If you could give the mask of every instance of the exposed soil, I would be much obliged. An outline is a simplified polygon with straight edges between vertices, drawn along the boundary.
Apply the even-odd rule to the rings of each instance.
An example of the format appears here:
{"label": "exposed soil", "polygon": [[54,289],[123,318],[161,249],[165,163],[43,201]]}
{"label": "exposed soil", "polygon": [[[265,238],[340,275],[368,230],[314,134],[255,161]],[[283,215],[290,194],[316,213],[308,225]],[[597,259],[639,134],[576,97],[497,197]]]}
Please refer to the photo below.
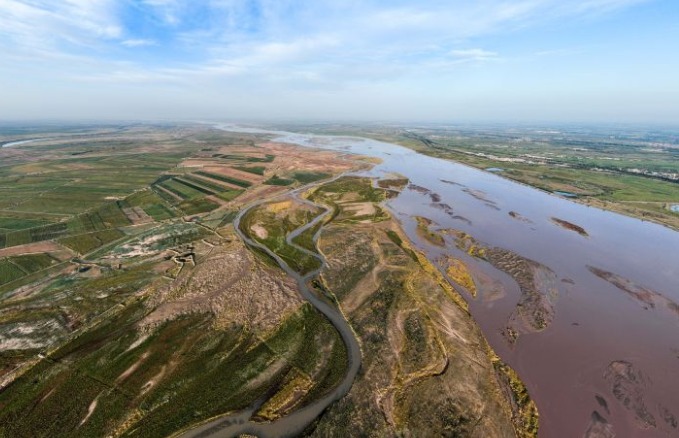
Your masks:
{"label": "exposed soil", "polygon": [[476,199],[483,201],[485,204],[490,205],[495,205],[495,202],[489,199],[488,198],[486,193],[480,190],[474,189],[466,188],[462,191],[470,195]]}
{"label": "exposed soil", "polygon": [[200,263],[190,270],[183,270],[181,275],[174,281],[156,292],[149,301],[154,310],[139,324],[143,326],[152,326],[182,314],[197,312],[211,312],[215,314],[216,324],[223,327],[238,326],[247,326],[262,330],[277,326],[283,318],[298,308],[302,301],[298,294],[293,280],[259,262],[241,243],[234,241],[228,246],[215,248],[210,254],[200,258]]}
{"label": "exposed soil", "polygon": [[647,309],[662,310],[669,311],[679,317],[679,304],[658,292],[642,286],[638,285],[630,280],[614,273],[603,270],[592,266],[588,266],[589,270],[598,277],[612,284],[632,298]]}
{"label": "exposed soil", "polygon": [[675,430],[677,428],[676,415],[667,408],[647,399],[646,393],[651,382],[646,376],[631,363],[627,361],[614,361],[608,367],[604,376],[611,385],[612,392],[614,396],[622,406],[633,414],[637,423],[640,428],[645,429],[654,428],[658,427],[658,421],[664,421]]}
{"label": "exposed soil", "polygon": [[555,312],[554,307],[559,294],[558,284],[559,280],[555,273],[548,267],[508,250],[500,248],[487,247],[469,235],[461,231],[450,229],[445,232],[455,237],[457,247],[473,256],[487,261],[496,268],[510,275],[517,283],[521,291],[521,296],[514,311],[510,316],[504,334],[506,339],[513,344],[520,334],[539,332],[547,328],[552,322]]}
{"label": "exposed soil", "polygon": [[580,226],[565,220],[554,217],[550,219],[555,223],[563,228],[576,232],[581,235],[586,237],[589,235],[584,228]]}
{"label": "exposed soil", "polygon": [[[535,261],[520,256],[510,251],[499,248],[490,248],[485,251],[486,259],[494,266],[510,275],[519,285],[521,292],[521,296],[517,305],[509,320],[507,328],[517,334],[542,331],[550,325],[554,317],[555,312],[554,307],[559,291],[557,286],[558,278],[551,269]],[[510,335],[510,339],[516,337]]]}
{"label": "exposed soil", "polygon": [[523,216],[519,213],[514,211],[511,211],[507,214],[511,217],[519,221],[527,223],[533,223],[531,220]]}
{"label": "exposed soil", "polygon": [[343,209],[357,216],[374,215],[376,212],[375,205],[370,202],[365,202],[363,203],[349,203],[343,204]]}
{"label": "exposed soil", "polygon": [[[432,436],[443,431],[451,436],[500,437],[515,436],[509,405],[501,396],[502,392],[494,373],[485,341],[466,311],[453,301],[433,274],[436,270],[431,265],[426,269],[419,264],[427,262],[413,257],[403,235],[391,219],[385,222],[352,226],[350,234],[344,226],[332,225],[325,228],[319,244],[329,263],[322,276],[331,291],[348,291],[338,295],[342,309],[347,314],[361,341],[364,356],[363,369],[348,396],[331,407],[320,420],[312,436],[328,436],[341,435],[347,424],[351,424],[351,433],[356,435],[367,434],[374,436]],[[388,238],[387,230],[402,237],[398,239]],[[352,277],[336,275],[337,272],[352,272]]]}
{"label": "exposed soil", "polygon": [[260,224],[253,224],[250,228],[254,233],[258,239],[267,239],[268,235],[268,231]]}
{"label": "exposed soil", "polygon": [[34,243],[16,246],[0,249],[0,258],[11,256],[38,253],[36,254],[44,253],[48,253],[63,261],[72,257],[76,254],[69,249],[52,241],[44,241],[42,242]]}
{"label": "exposed soil", "polygon": [[204,167],[205,171],[216,174],[234,178],[240,180],[246,181],[254,184],[262,181],[265,177],[248,172],[243,171],[222,165],[217,167],[216,166]]}
{"label": "exposed soil", "polygon": [[378,186],[382,188],[389,189],[403,190],[407,185],[409,181],[406,177],[395,177],[388,179],[382,179],[378,182]]}
{"label": "exposed soil", "polygon": [[612,425],[598,412],[594,411],[591,416],[591,420],[588,428],[585,434],[585,438],[613,438],[616,436]]}
{"label": "exposed soil", "polygon": [[153,218],[150,217],[142,208],[138,207],[131,208],[127,208],[121,209],[126,216],[132,223],[133,225],[137,225],[142,224],[153,222]]}
{"label": "exposed soil", "polygon": [[428,242],[434,245],[442,247],[445,246],[445,240],[442,235],[438,232],[431,228],[436,225],[431,219],[419,216],[415,216],[418,225],[417,230],[419,235]]}

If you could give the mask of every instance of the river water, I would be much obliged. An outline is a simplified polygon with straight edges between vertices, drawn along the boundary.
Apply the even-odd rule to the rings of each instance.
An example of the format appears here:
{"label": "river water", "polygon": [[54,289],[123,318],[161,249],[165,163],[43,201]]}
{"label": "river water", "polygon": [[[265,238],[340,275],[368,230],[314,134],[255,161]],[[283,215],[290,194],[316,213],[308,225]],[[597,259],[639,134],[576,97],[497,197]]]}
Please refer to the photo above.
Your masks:
{"label": "river water", "polygon": [[[352,328],[335,306],[320,298],[310,290],[308,283],[319,274],[326,262],[323,256],[312,252],[294,243],[293,239],[323,221],[330,212],[330,210],[300,197],[301,188],[289,194],[279,195],[280,199],[292,197],[299,202],[322,208],[324,212],[308,223],[291,232],[286,238],[288,244],[320,261],[320,267],[302,276],[289,267],[284,260],[264,245],[249,238],[240,230],[240,223],[245,214],[265,202],[269,202],[275,198],[261,200],[240,211],[234,222],[234,229],[242,240],[249,246],[258,248],[272,257],[287,274],[296,280],[300,294],[315,308],[329,319],[338,332],[346,348],[349,362],[345,376],[332,391],[310,404],[271,423],[249,421],[252,416],[264,402],[264,399],[258,401],[247,410],[215,419],[183,433],[181,438],[228,438],[245,434],[251,434],[261,438],[284,438],[297,436],[332,404],[343,397],[350,391],[361,364],[361,354],[359,345]],[[319,238],[320,230],[313,237],[314,242]]]}
{"label": "river water", "polygon": [[[605,419],[619,437],[679,435],[676,423],[679,418],[679,304],[679,233],[658,225],[590,207],[457,163],[426,156],[396,145],[359,138],[322,136],[242,129],[232,126],[221,126],[226,130],[275,134],[275,141],[378,157],[383,161],[366,174],[373,176],[383,176],[396,173],[406,176],[413,185],[387,204],[400,221],[410,239],[434,261],[444,255],[454,255],[468,263],[477,280],[481,279],[477,298],[466,296],[473,316],[500,357],[517,371],[526,384],[540,411],[540,437],[576,437],[585,435],[595,410]],[[429,244],[418,236],[415,215],[431,218],[442,229],[452,228],[466,232],[487,246],[503,248],[549,267],[558,278],[554,320],[544,331],[521,335],[514,346],[501,334],[520,297],[519,287],[511,277],[483,261],[469,257],[450,241],[442,248]],[[582,226],[588,237],[554,223],[554,217]],[[615,274],[618,286],[594,274],[590,267]],[[453,210],[443,211],[440,204],[446,204]],[[441,198],[433,202],[432,192]]]}
{"label": "river water", "polygon": [[12,147],[42,141],[51,140],[51,138],[39,138],[35,139],[32,139],[17,141],[5,143],[0,146],[1,148]]}

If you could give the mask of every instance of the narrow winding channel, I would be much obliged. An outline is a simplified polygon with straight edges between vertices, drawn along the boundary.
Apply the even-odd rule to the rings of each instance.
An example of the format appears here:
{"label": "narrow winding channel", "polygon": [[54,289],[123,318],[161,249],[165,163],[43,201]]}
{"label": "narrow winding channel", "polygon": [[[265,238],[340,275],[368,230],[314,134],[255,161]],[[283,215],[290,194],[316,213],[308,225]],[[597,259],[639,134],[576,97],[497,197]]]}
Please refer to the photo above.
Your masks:
{"label": "narrow winding channel", "polygon": [[[323,221],[332,211],[328,208],[300,197],[300,193],[320,184],[332,181],[343,175],[339,175],[333,179],[315,183],[275,197],[256,202],[241,210],[233,223],[234,228],[240,238],[249,246],[263,251],[275,260],[282,269],[297,282],[299,292],[313,307],[326,316],[339,333],[346,347],[349,362],[346,375],[337,387],[322,398],[275,421],[266,423],[250,421],[252,417],[266,400],[259,400],[247,410],[230,414],[211,421],[188,431],[181,437],[188,438],[227,438],[245,434],[251,434],[261,438],[293,437],[299,434],[318,417],[325,409],[348,393],[360,368],[361,360],[361,351],[354,332],[340,311],[312,292],[308,285],[309,281],[316,277],[326,264],[324,257],[299,246],[292,242],[294,238]],[[241,231],[240,224],[243,217],[252,210],[265,203],[284,197],[291,197],[306,204],[325,210],[311,221],[288,234],[286,238],[287,243],[321,261],[319,268],[310,272],[305,275],[301,275],[290,267],[284,260],[264,245],[250,238]],[[313,241],[316,242],[323,227],[313,236]]]}

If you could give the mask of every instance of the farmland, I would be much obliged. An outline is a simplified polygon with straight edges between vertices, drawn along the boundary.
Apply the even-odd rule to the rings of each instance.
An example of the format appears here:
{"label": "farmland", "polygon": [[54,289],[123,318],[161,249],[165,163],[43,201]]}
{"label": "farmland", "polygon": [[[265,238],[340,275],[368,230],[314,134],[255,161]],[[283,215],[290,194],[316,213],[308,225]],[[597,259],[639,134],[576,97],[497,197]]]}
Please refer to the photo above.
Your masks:
{"label": "farmland", "polygon": [[[267,193],[263,175],[279,160],[281,150],[263,154],[251,145],[255,140],[195,127],[168,131],[157,127],[134,128],[134,132],[88,139],[87,145],[63,140],[22,150],[4,150],[12,164],[0,167],[2,199],[0,226],[0,383],[5,390],[0,395],[0,429],[3,435],[19,436],[76,434],[85,436],[118,435],[165,435],[221,412],[245,407],[275,386],[307,381],[307,395],[286,408],[270,402],[261,415],[270,419],[323,395],[343,374],[346,352],[331,325],[311,307],[302,303],[291,281],[236,241],[230,224],[249,191]],[[340,172],[358,164],[327,155],[323,158]],[[26,408],[46,393],[51,393],[28,416]],[[244,163],[256,163],[255,171],[236,169]],[[238,368],[243,372],[226,380],[220,377]],[[247,179],[235,177],[237,171],[252,176]],[[52,422],[55,412],[61,412],[61,421]],[[166,404],[168,397],[183,402]],[[89,150],[72,158],[75,151]],[[41,385],[29,384],[37,378]]]}
{"label": "farmland", "polygon": [[[315,437],[336,431],[347,417],[365,432],[376,427],[386,434],[407,434],[416,427],[467,429],[463,420],[480,414],[470,407],[488,403],[483,430],[511,433],[524,429],[511,421],[511,408],[493,371],[492,352],[451,286],[412,247],[382,203],[405,185],[347,176],[329,181],[331,177],[370,166],[363,158],[278,144],[260,136],[233,134],[193,125],[157,126],[136,125],[94,129],[85,137],[54,133],[54,140],[1,150],[0,193],[0,436],[169,436],[226,414],[256,406],[251,422],[275,421],[317,403],[345,378],[350,360],[348,349],[334,323],[301,296],[298,282],[262,251],[244,244],[237,230],[269,249],[297,273],[322,272],[309,286],[346,318],[362,344],[365,368],[347,396],[333,405],[308,432]],[[437,328],[442,316],[442,308],[474,342],[464,346]],[[417,408],[425,398],[446,407],[439,414],[424,416]],[[468,349],[480,344],[474,364],[447,352]],[[291,234],[312,221],[315,225],[292,239]],[[459,395],[446,401],[437,387]],[[243,211],[239,231],[231,222]],[[383,395],[386,404],[375,404],[375,394]]]}

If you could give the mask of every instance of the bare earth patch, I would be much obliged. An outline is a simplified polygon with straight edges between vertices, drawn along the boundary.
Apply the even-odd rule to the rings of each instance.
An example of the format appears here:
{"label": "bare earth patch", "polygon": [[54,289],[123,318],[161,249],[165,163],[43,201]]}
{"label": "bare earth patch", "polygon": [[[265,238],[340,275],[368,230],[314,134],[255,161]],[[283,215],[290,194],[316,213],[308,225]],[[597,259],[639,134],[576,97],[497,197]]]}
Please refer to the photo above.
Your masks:
{"label": "bare earth patch", "polygon": [[43,241],[45,242],[40,242],[0,249],[0,257],[5,257],[35,253],[39,254],[44,253],[49,253],[62,261],[71,258],[74,254],[71,250],[52,241]]}

